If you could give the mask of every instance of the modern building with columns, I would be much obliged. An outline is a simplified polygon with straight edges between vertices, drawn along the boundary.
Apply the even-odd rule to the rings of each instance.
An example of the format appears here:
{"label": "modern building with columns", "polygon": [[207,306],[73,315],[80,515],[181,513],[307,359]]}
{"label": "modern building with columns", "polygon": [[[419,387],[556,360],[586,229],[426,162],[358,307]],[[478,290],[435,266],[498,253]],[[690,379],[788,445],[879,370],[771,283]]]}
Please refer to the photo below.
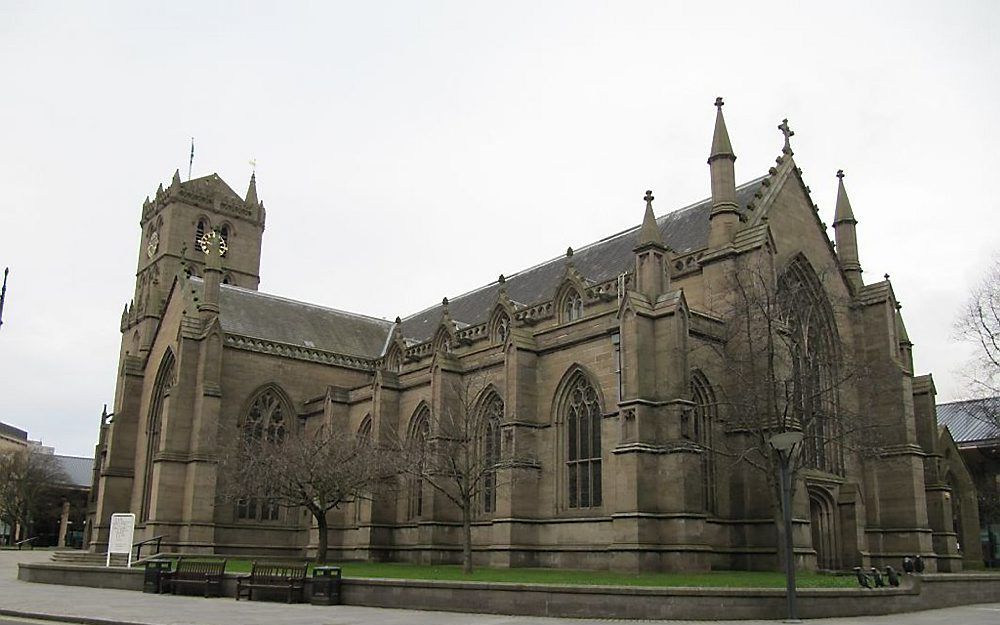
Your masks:
{"label": "modern building with columns", "polygon": [[[933,379],[913,371],[912,350],[892,283],[864,280],[855,219],[841,172],[831,240],[794,158],[787,121],[775,166],[740,184],[720,98],[708,160],[710,198],[672,212],[655,206],[652,193],[621,221],[625,230],[392,322],[258,292],[265,211],[253,176],[242,198],[216,174],[183,182],[178,174],[143,203],[135,295],[122,313],[120,362],[113,415],[102,426],[91,548],[105,549],[111,513],[134,511],[141,537],[165,536],[164,549],[195,553],[309,555],[318,538],[307,514],[254,501],[236,505],[218,499],[218,444],[250,426],[293,427],[312,421],[389,442],[433,433],[434,417],[454,402],[455,385],[474,378],[486,381],[474,404],[484,433],[499,433],[497,487],[484,496],[472,526],[473,558],[478,565],[650,570],[767,569],[777,565],[773,478],[766,469],[768,455],[751,453],[755,437],[790,429],[804,431],[795,483],[793,538],[798,565],[812,570],[895,564],[905,555],[921,554],[932,572],[961,570],[964,561],[955,536],[972,528],[954,526],[953,489],[966,481],[943,479]],[[379,496],[331,511],[328,540],[336,558],[456,563],[462,556],[460,515],[447,498],[417,481],[419,492]],[[747,396],[762,394],[734,363],[742,320],[732,313],[737,276],[754,266],[763,285],[755,297],[776,296],[773,338],[802,337],[785,368],[814,370],[812,395],[789,383],[775,395],[794,417],[781,423],[746,421]],[[501,459],[529,457],[531,468],[508,480]],[[815,314],[805,315],[790,300],[806,300]]]}

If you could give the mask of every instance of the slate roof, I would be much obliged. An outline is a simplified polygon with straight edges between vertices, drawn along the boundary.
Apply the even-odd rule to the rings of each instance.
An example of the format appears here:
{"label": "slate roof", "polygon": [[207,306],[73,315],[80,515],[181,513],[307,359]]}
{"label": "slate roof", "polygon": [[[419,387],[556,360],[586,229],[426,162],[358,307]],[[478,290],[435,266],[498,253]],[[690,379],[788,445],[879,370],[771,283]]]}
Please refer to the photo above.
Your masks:
{"label": "slate roof", "polygon": [[221,196],[227,199],[242,203],[244,201],[242,197],[231,188],[216,172],[202,177],[181,182],[181,189],[199,195],[207,197]]}
{"label": "slate roof", "polygon": [[23,441],[27,444],[27,432],[18,428],[9,425],[4,423],[0,422],[0,434]]}
{"label": "slate roof", "polygon": [[92,485],[93,458],[89,458],[66,456],[56,454],[54,457],[62,467],[66,474],[70,485],[82,488],[90,488]]}
{"label": "slate roof", "polygon": [[942,404],[937,405],[938,426],[947,426],[955,442],[959,444],[1000,439],[1000,428],[995,420],[1000,414],[1000,397],[986,399],[961,401]]}
{"label": "slate roof", "polygon": [[[592,283],[597,284],[610,280],[633,267],[633,250],[637,243],[640,225],[631,228],[573,251],[572,261],[576,270]],[[664,243],[680,255],[707,247],[711,198],[664,215],[657,219]],[[564,255],[520,272],[505,276],[508,297],[520,304],[535,304],[552,298],[565,273],[566,263]],[[500,285],[496,282],[449,300],[449,312],[452,318],[463,325],[473,325],[487,321],[498,296]],[[404,337],[422,342],[431,339],[441,323],[443,307],[439,304],[403,319],[402,332]],[[765,176],[744,184],[737,188],[737,203],[744,209],[760,188]]]}
{"label": "slate roof", "polygon": [[[375,358],[382,354],[393,322],[297,301],[231,285],[222,285],[220,292],[220,321],[225,332],[342,354]],[[200,287],[203,283],[200,279],[192,277],[191,281]]]}

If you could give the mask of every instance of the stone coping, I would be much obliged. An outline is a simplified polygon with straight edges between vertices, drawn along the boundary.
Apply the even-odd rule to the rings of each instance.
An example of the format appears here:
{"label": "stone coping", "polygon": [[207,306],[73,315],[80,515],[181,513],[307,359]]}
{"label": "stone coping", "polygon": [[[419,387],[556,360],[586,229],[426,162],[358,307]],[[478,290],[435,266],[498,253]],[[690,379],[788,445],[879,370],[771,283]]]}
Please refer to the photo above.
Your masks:
{"label": "stone coping", "polygon": [[[785,616],[786,603],[784,589],[545,585],[504,582],[472,582],[393,579],[344,578],[341,589],[342,604],[358,606],[537,616],[606,618],[719,620],[724,619],[779,619]],[[1000,575],[971,573],[967,574],[928,574],[921,576],[904,576],[904,585],[898,588],[863,589],[859,588],[810,588],[797,591],[800,615],[804,618],[845,617],[899,613],[977,603],[1000,602]],[[143,568],[110,567],[53,563],[21,563],[17,577],[23,581],[80,586],[142,590]],[[226,574],[222,594],[233,598],[238,574]]]}

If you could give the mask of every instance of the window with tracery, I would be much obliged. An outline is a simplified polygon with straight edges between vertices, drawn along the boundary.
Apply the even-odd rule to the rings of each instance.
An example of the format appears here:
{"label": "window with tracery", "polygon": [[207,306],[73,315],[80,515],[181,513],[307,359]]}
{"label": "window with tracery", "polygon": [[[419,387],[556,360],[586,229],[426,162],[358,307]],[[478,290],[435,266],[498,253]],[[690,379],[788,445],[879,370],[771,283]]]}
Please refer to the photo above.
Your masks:
{"label": "window with tracery", "polygon": [[[242,424],[242,434],[247,442],[281,444],[285,439],[289,410],[279,393],[274,388],[267,388],[255,396],[248,409]],[[276,521],[280,519],[280,507],[276,500],[266,497],[251,497],[238,500],[236,506],[236,519],[241,520],[264,521]]]}
{"label": "window with tracery", "polygon": [[386,369],[391,372],[398,373],[401,371],[401,365],[402,359],[398,349],[391,351],[386,361]]}
{"label": "window with tracery", "polygon": [[240,520],[265,521],[277,521],[280,517],[280,507],[277,502],[271,499],[265,498],[251,497],[238,500],[236,507],[236,517]]}
{"label": "window with tracery", "polygon": [[[372,419],[370,415],[366,415],[363,419],[360,425],[356,436],[359,446],[369,446],[372,442]],[[365,502],[365,497],[356,497],[354,501],[354,515],[355,525],[359,525],[362,520],[362,513]]]}
{"label": "window with tracery", "polygon": [[203,219],[199,219],[196,228],[195,236],[194,238],[195,250],[200,250],[202,239],[209,230],[209,226],[207,220]]}
{"label": "window with tracery", "polygon": [[228,225],[223,225],[220,230],[220,234],[222,241],[223,245],[221,247],[221,255],[223,258],[227,257],[229,247],[230,235],[230,230]]}
{"label": "window with tracery", "polygon": [[272,389],[267,389],[259,394],[251,404],[243,424],[244,436],[249,440],[273,443],[280,443],[285,439],[286,417],[286,411],[285,404],[277,393]]}
{"label": "window with tracery", "polygon": [[792,410],[804,434],[802,454],[805,466],[837,474],[843,474],[843,451],[840,442],[841,428],[838,419],[838,341],[832,308],[816,273],[805,259],[801,256],[790,264],[779,280],[778,301],[785,322],[789,328],[788,337],[791,370],[787,391]]}
{"label": "window with tracery", "polygon": [[497,491],[497,467],[500,462],[501,442],[500,429],[504,411],[504,404],[502,398],[493,393],[484,404],[480,419],[482,431],[480,444],[484,470],[483,485],[481,492],[481,508],[484,513],[492,513],[496,511]]}
{"label": "window with tracery", "polygon": [[582,373],[577,373],[569,384],[563,407],[566,442],[567,495],[569,508],[584,508],[600,506],[602,501],[602,486],[601,459],[602,443],[601,439],[602,411],[596,388]]}
{"label": "window with tracery", "polygon": [[[418,454],[418,461],[421,465],[416,472],[417,476],[421,475],[423,470],[423,460],[419,456],[427,450],[430,425],[430,413],[428,408],[423,407],[411,421],[408,436],[410,446]],[[424,482],[422,477],[410,477],[407,486],[407,519],[418,519],[423,515],[424,503],[423,491]]]}
{"label": "window with tracery", "polygon": [[496,344],[504,344],[506,341],[510,331],[510,317],[505,313],[500,313],[493,322],[492,342]]}
{"label": "window with tracery", "polygon": [[702,490],[704,510],[712,513],[717,512],[716,479],[716,472],[715,455],[713,447],[713,425],[717,418],[717,405],[711,388],[704,376],[700,372],[696,372],[692,375],[691,386],[691,393],[694,404],[693,417],[693,439],[701,446]]}
{"label": "window with tracery", "polygon": [[570,322],[582,318],[583,314],[583,300],[579,293],[572,289],[564,298],[562,308],[563,321]]}
{"label": "window with tracery", "polygon": [[140,519],[144,522],[150,518],[153,483],[154,457],[159,452],[163,411],[174,380],[175,360],[171,352],[167,351],[162,360],[154,382],[154,386],[147,420],[146,433],[146,449],[143,494],[140,515]]}

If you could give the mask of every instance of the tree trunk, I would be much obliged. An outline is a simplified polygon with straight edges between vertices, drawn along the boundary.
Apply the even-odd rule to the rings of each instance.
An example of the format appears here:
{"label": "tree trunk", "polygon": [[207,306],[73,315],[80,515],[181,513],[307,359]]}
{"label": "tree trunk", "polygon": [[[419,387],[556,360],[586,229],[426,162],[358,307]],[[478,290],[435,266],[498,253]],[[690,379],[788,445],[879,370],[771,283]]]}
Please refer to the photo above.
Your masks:
{"label": "tree trunk", "polygon": [[317,524],[318,536],[316,562],[321,564],[327,562],[328,540],[328,524],[325,510],[314,510],[313,513]]}
{"label": "tree trunk", "polygon": [[467,501],[462,510],[463,534],[463,572],[470,575],[473,571],[472,563],[471,534],[471,515],[470,511],[471,501]]}

